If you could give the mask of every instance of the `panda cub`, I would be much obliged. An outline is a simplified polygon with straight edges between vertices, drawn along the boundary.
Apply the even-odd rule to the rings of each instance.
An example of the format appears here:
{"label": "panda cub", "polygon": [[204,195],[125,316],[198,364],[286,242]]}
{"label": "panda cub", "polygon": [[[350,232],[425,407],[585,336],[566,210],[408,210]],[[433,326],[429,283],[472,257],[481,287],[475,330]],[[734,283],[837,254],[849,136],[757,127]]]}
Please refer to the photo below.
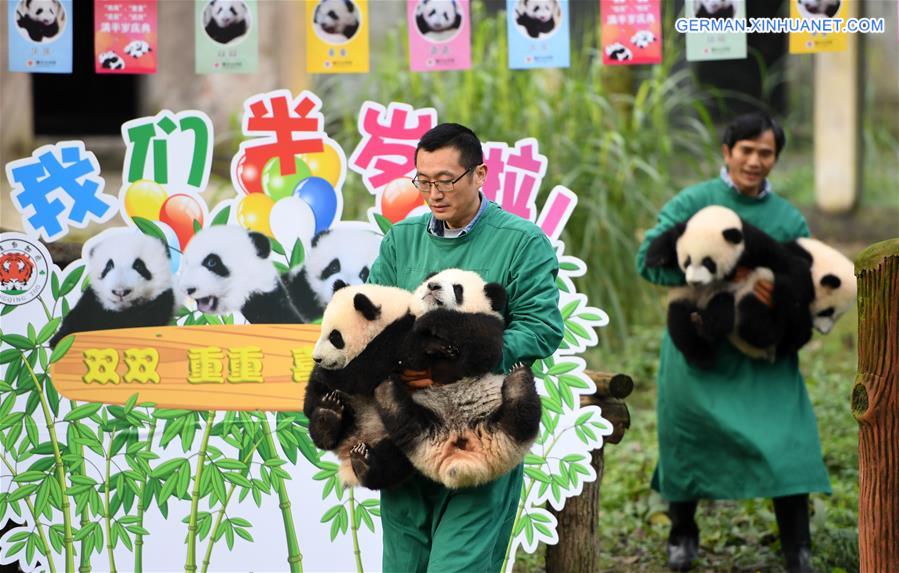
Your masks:
{"label": "panda cub", "polygon": [[60,31],[60,23],[64,21],[64,12],[62,6],[58,0],[22,0],[16,10],[16,24],[26,32],[31,40],[35,42],[41,42],[45,39],[53,39]]}
{"label": "panda cub", "polygon": [[605,53],[610,60],[617,61],[628,61],[632,59],[632,52],[622,44],[617,42],[612,44],[611,44],[605,48]]}
{"label": "panda cub", "polygon": [[101,68],[106,69],[120,70],[125,68],[125,62],[113,51],[107,51],[99,54],[98,59],[101,65]]}
{"label": "panda cub", "polygon": [[[669,291],[667,326],[672,341],[689,363],[701,368],[711,368],[714,360],[714,343],[728,336],[743,352],[755,347],[750,356],[771,358],[778,345],[784,353],[794,346],[798,349],[810,336],[810,325],[801,309],[810,301],[811,281],[807,266],[765,233],[744,221],[731,209],[713,205],[700,210],[686,222],[679,223],[652,241],[647,252],[645,262],[647,267],[678,267],[684,272],[687,286],[673,288]],[[773,282],[772,307],[759,299],[755,292],[760,280]]]}
{"label": "panda cub", "polygon": [[217,225],[201,230],[191,239],[184,251],[179,274],[179,291],[196,302],[198,310],[205,313],[226,314],[239,311],[249,323],[302,323],[299,314],[290,302],[287,291],[274,266],[268,259],[271,249],[270,241],[265,235],[232,225]]}
{"label": "panda cub", "polygon": [[799,256],[808,261],[811,266],[811,272],[814,289],[814,299],[810,307],[811,317],[815,329],[824,334],[829,333],[838,319],[856,304],[857,284],[853,262],[833,248],[817,240],[808,238],[800,238],[786,246]]}
{"label": "panda cub", "polygon": [[248,29],[247,19],[248,9],[244,1],[238,0],[211,0],[204,10],[203,17],[206,34],[217,43],[226,44],[246,34]]}
{"label": "panda cub", "polygon": [[411,352],[421,352],[421,356],[404,361],[404,366],[430,366],[434,385],[410,395],[396,375],[377,388],[375,394],[379,413],[391,439],[423,474],[451,488],[472,487],[492,481],[519,464],[538,434],[542,405],[529,367],[518,365],[505,375],[491,373],[501,362],[506,293],[498,283],[486,284],[477,273],[450,268],[429,278],[413,294],[412,312],[417,316],[411,335]]}
{"label": "panda cub", "polygon": [[348,40],[355,35],[360,25],[360,20],[354,2],[350,0],[321,0],[314,10],[313,23],[326,34],[342,37],[342,41]]}
{"label": "panda cub", "polygon": [[168,324],[174,315],[175,307],[171,273],[167,247],[163,242],[135,230],[107,233],[96,243],[88,248],[86,264],[91,284],[63,320],[60,328],[50,341],[50,346],[54,348],[62,338],[69,334],[78,332],[136,327],[161,326]]}
{"label": "panda cub", "polygon": [[715,19],[730,18],[734,18],[735,14],[735,9],[731,0],[698,0],[695,15],[698,18],[710,18]]}
{"label": "panda cub", "polygon": [[339,281],[346,285],[362,284],[367,281],[371,266],[378,255],[381,236],[371,230],[351,227],[336,227],[322,232],[313,238],[310,250],[306,254],[303,266],[292,270],[284,277],[292,303],[299,313],[304,322],[310,323],[320,318],[331,297],[335,284]]}
{"label": "panda cub", "polygon": [[534,38],[539,38],[541,34],[548,34],[552,32],[556,25],[556,20],[560,19],[561,15],[561,9],[557,0],[519,0],[516,10],[516,23],[525,29],[529,37]]}
{"label": "panda cub", "polygon": [[375,285],[347,286],[338,281],[333,297],[322,316],[321,334],[313,350],[314,367],[306,389],[303,410],[309,421],[309,434],[317,447],[335,452],[340,460],[339,476],[347,486],[361,485],[370,489],[382,489],[398,484],[411,474],[413,469],[407,458],[389,439],[376,409],[373,397],[374,389],[398,369],[400,346],[413,325],[414,317],[409,313],[410,292],[398,288]]}
{"label": "panda cub", "polygon": [[462,20],[460,9],[455,0],[420,0],[415,11],[416,24],[419,31],[422,35],[431,34],[431,37],[442,38],[448,32],[455,31],[461,26]]}

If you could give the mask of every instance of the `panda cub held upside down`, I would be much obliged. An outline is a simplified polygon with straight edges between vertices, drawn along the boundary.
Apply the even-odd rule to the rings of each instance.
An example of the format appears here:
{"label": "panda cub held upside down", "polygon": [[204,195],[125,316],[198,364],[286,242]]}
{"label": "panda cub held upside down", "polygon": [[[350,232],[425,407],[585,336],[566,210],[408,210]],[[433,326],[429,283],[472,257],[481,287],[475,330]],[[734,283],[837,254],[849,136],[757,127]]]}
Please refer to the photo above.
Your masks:
{"label": "panda cub held upside down", "polygon": [[414,467],[430,478],[452,488],[477,486],[496,479],[519,464],[537,436],[541,414],[541,404],[532,373],[527,366],[518,365],[505,375],[492,373],[501,362],[506,293],[499,283],[486,284],[477,273],[451,268],[428,278],[413,294],[412,313],[417,317],[403,353],[403,366],[418,370],[430,370],[434,385],[410,394],[396,375],[375,389],[378,411],[391,439],[410,459]]}
{"label": "panda cub held upside down", "polygon": [[314,367],[306,389],[303,411],[309,420],[310,436],[317,447],[335,452],[340,461],[339,477],[348,486],[361,485],[370,489],[381,489],[401,483],[413,470],[407,458],[389,439],[376,409],[373,394],[376,387],[398,369],[400,348],[415,319],[409,312],[410,292],[399,288],[374,285],[347,286],[341,281],[336,284],[334,293],[322,316],[321,335],[313,350]]}

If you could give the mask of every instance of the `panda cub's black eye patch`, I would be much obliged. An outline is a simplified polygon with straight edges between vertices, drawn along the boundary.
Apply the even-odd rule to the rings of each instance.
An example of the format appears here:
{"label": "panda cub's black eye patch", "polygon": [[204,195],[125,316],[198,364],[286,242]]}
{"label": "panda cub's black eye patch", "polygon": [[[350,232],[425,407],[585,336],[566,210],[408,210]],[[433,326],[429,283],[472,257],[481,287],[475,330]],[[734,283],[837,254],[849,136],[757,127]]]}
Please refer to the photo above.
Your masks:
{"label": "panda cub's black eye patch", "polygon": [[329,10],[327,13],[328,17],[332,18],[330,19],[337,20],[338,18],[338,14],[333,10]]}
{"label": "panda cub's black eye patch", "polygon": [[359,277],[363,283],[367,282],[370,272],[369,268],[367,266],[363,267],[359,274]]}
{"label": "panda cub's black eye patch", "polygon": [[134,262],[131,267],[146,280],[152,280],[152,275],[146,265],[142,259],[138,258]]}
{"label": "panda cub's black eye patch", "polygon": [[822,317],[830,317],[834,315],[836,310],[832,307],[830,307],[826,309],[817,313],[817,316]]}
{"label": "panda cub's black eye patch", "polygon": [[230,275],[228,268],[223,263],[220,257],[215,254],[209,254],[203,259],[202,266],[211,272],[222,277],[226,277]]}
{"label": "panda cub's black eye patch", "polygon": [[328,265],[322,272],[319,279],[324,280],[335,274],[339,273],[341,271],[341,267],[339,259],[335,258]]}
{"label": "panda cub's black eye patch", "polygon": [[332,330],[328,338],[329,342],[337,349],[344,349],[345,343],[341,333],[337,330]]}
{"label": "panda cub's black eye patch", "polygon": [[106,277],[109,272],[114,269],[114,263],[111,259],[109,260],[108,260],[100,276],[101,279]]}
{"label": "panda cub's black eye patch", "polygon": [[463,299],[464,287],[460,284],[453,284],[453,288],[456,304],[462,304]]}
{"label": "panda cub's black eye patch", "polygon": [[688,256],[685,260],[683,266],[685,268],[690,266],[692,262],[692,260],[690,256]]}
{"label": "panda cub's black eye patch", "polygon": [[716,263],[709,257],[705,257],[702,262],[702,265],[709,270],[710,273],[715,274],[717,267]]}

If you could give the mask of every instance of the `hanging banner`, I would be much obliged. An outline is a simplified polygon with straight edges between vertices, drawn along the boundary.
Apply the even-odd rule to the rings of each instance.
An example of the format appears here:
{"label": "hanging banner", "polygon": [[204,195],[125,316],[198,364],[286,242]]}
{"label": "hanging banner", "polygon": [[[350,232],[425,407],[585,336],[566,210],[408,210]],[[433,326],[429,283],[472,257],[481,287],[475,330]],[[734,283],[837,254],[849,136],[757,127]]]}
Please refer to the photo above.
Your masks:
{"label": "hanging banner", "polygon": [[50,73],[72,73],[73,44],[72,21],[72,0],[9,0],[7,3],[9,70],[15,72]]}
{"label": "hanging banner", "polygon": [[661,8],[659,0],[600,0],[600,9],[603,65],[657,64],[661,62],[662,50]]}
{"label": "hanging banner", "polygon": [[306,49],[307,71],[311,73],[367,73],[369,69],[369,41],[368,0],[311,0],[306,2]]}
{"label": "hanging banner", "polygon": [[255,73],[258,65],[259,31],[258,4],[256,0],[195,0],[195,69],[197,74],[218,73]]}
{"label": "hanging banner", "polygon": [[410,61],[411,70],[417,72],[453,70],[462,70],[471,68],[471,29],[469,0],[407,0],[407,15]]}
{"label": "hanging banner", "polygon": [[[118,198],[105,194],[97,160],[82,142],[58,142],[8,164],[5,170],[24,231],[0,234],[0,455],[8,462],[0,480],[0,564],[17,563],[24,570],[222,570],[319,571],[378,570],[382,552],[378,492],[344,487],[335,455],[314,447],[302,411],[305,383],[312,368],[311,347],[321,334],[317,322],[337,280],[361,285],[379,251],[381,237],[395,223],[424,210],[420,194],[400,185],[414,170],[414,145],[438,120],[435,109],[366,101],[358,115],[359,141],[349,162],[375,196],[366,221],[342,221],[342,187],[348,174],[345,152],[325,131],[322,101],[314,93],[277,90],[253,95],[243,103],[242,143],[231,163],[235,194],[208,205],[205,191],[211,168],[212,122],[201,110],[164,111],[124,123],[125,158]],[[565,321],[565,337],[558,351],[531,367],[544,409],[538,437],[525,460],[524,487],[503,571],[511,572],[517,553],[558,542],[554,513],[596,476],[589,456],[613,430],[597,406],[580,407],[580,397],[595,392],[581,354],[597,343],[596,329],[608,325],[608,316],[576,291],[573,279],[586,274],[586,264],[567,254],[559,238],[578,201],[567,187],[554,186],[540,206],[536,201],[549,161],[533,137],[512,142],[485,142],[484,152],[489,171],[482,192],[506,210],[536,223],[552,242],[559,260],[559,306]],[[108,223],[84,242],[80,258],[60,269],[44,245],[92,223]]]}
{"label": "hanging banner", "polygon": [[569,0],[506,0],[509,67],[513,69],[554,68],[564,68],[569,66],[570,56]]}
{"label": "hanging banner", "polygon": [[[686,32],[686,52],[688,61],[724,60],[733,59],[744,59],[747,54],[747,40],[745,32],[732,31],[724,33],[696,32]],[[701,0],[686,0],[685,10],[687,15],[694,18],[710,18],[740,20],[745,20],[745,3],[740,0],[710,2]],[[710,11],[709,6],[717,10]]]}
{"label": "hanging banner", "polygon": [[[838,17],[844,21],[853,15],[851,11],[851,0],[798,0],[790,3],[790,17],[796,20],[803,20],[803,25],[813,28],[823,25],[826,20]],[[803,54],[823,52],[839,52],[848,50],[848,38],[846,33],[835,31],[803,31],[789,33],[789,53],[794,54]],[[840,27],[835,25],[829,29],[836,30]]]}
{"label": "hanging banner", "polygon": [[96,73],[105,74],[156,74],[157,64],[157,0],[95,0],[94,8],[95,20],[95,39],[94,44]]}

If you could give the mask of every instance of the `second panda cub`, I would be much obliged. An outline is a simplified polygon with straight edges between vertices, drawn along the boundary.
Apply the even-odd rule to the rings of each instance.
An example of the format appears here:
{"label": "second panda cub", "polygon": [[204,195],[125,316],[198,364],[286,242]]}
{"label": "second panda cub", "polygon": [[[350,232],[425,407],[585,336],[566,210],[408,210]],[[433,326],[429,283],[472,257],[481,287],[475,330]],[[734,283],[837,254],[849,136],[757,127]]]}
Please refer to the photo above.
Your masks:
{"label": "second panda cub", "polygon": [[536,437],[539,429],[541,407],[532,372],[525,366],[517,366],[505,375],[492,373],[501,362],[506,293],[500,284],[487,283],[476,273],[450,268],[429,278],[414,293],[411,311],[417,318],[403,354],[405,367],[430,371],[433,386],[410,394],[395,377],[379,386],[375,392],[378,411],[392,441],[403,450],[415,467],[425,475],[451,488],[478,486],[496,479],[520,463]]}

